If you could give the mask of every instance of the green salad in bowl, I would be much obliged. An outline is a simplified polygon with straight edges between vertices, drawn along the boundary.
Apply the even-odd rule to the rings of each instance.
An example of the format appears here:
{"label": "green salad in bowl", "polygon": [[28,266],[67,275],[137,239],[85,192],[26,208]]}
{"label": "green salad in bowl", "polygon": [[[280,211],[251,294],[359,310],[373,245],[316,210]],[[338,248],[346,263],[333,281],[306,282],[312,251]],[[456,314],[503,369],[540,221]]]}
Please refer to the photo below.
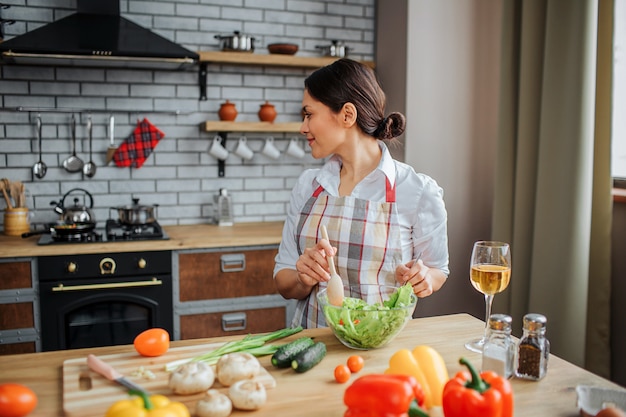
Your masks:
{"label": "green salad in bowl", "polygon": [[378,348],[388,344],[404,327],[407,321],[411,319],[417,303],[417,298],[413,293],[411,285],[407,284],[399,287],[371,284],[363,284],[344,289],[344,298],[342,306],[336,306],[329,304],[325,288],[318,292],[317,297],[319,303],[323,310],[326,322],[340,342],[351,348],[364,350]]}

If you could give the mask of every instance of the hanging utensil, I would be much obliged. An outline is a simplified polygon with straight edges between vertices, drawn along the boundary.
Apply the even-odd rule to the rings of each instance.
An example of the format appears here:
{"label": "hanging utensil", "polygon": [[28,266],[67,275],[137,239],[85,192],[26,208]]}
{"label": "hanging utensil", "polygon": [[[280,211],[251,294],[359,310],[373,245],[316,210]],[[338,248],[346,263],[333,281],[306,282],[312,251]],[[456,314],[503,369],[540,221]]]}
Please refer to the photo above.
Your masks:
{"label": "hanging utensil", "polygon": [[39,151],[39,161],[35,163],[32,169],[33,173],[36,178],[41,179],[46,175],[47,169],[47,165],[43,162],[42,157],[42,121],[40,115],[37,115],[37,131]]}
{"label": "hanging utensil", "polygon": [[89,143],[89,162],[83,166],[83,174],[90,178],[94,176],[96,172],[97,168],[96,164],[93,162],[92,155],[92,121],[91,116],[89,114],[87,124]]}
{"label": "hanging utensil", "polygon": [[63,161],[63,167],[69,172],[78,172],[82,169],[84,164],[82,160],[76,156],[76,122],[74,114],[72,114],[71,124],[72,146],[72,155]]}
{"label": "hanging utensil", "polygon": [[111,115],[109,121],[109,130],[110,142],[109,146],[107,150],[106,161],[107,166],[112,160],[117,148],[114,141],[114,128],[115,120],[113,115]]}
{"label": "hanging utensil", "polygon": [[[327,260],[329,264],[331,275],[330,279],[327,284],[327,295],[329,303],[336,306],[341,306],[343,302],[343,282],[341,278],[337,273],[336,270],[333,256],[327,256]],[[330,242],[328,236],[327,230],[325,225],[321,226],[322,237]]]}

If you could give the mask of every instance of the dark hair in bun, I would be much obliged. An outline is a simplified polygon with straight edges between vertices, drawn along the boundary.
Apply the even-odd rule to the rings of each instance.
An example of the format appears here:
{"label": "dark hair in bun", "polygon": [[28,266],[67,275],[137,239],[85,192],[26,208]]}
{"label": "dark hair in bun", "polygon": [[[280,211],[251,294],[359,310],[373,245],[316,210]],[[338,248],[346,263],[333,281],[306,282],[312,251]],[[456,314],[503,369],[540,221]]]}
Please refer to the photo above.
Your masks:
{"label": "dark hair in bun", "polygon": [[375,73],[370,67],[350,59],[342,58],[327,66],[318,69],[305,79],[305,87],[311,96],[330,108],[335,113],[339,112],[345,103],[351,102],[357,108],[357,124],[363,132],[377,139],[389,140],[398,137],[404,132],[406,124],[405,116],[398,112],[394,112],[385,117],[384,113],[386,102],[386,98]]}

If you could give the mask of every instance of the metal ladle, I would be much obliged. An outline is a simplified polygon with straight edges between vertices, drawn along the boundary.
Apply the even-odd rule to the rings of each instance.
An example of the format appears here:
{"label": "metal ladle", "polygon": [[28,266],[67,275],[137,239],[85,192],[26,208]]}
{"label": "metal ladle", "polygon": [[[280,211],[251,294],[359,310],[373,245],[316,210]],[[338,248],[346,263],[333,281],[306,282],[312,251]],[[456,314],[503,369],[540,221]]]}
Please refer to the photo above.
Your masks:
{"label": "metal ladle", "polygon": [[96,164],[93,162],[92,155],[92,120],[90,115],[88,118],[87,125],[89,140],[89,162],[83,166],[83,174],[90,178],[94,176],[96,172],[97,168]]}
{"label": "metal ladle", "polygon": [[74,114],[72,114],[71,124],[72,144],[73,144],[72,155],[67,158],[63,161],[63,167],[69,172],[78,172],[82,169],[84,164],[82,160],[76,156],[76,122]]}
{"label": "metal ladle", "polygon": [[36,178],[42,179],[46,175],[47,169],[47,165],[43,162],[42,157],[42,121],[40,116],[38,114],[37,119],[37,129],[39,152],[39,161],[34,164],[32,171]]}

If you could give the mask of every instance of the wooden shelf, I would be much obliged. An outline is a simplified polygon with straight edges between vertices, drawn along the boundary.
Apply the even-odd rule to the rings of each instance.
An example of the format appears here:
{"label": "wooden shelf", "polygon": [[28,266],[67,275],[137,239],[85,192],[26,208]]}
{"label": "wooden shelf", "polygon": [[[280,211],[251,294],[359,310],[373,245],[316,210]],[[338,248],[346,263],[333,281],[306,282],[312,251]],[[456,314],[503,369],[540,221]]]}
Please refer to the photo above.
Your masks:
{"label": "wooden shelf", "polygon": [[[330,64],[339,58],[335,57],[311,57],[292,55],[270,54],[263,54],[240,52],[201,51],[200,51],[199,50],[200,62],[225,63],[244,65],[284,66],[290,67],[313,68],[319,68]],[[374,69],[375,64],[371,61],[361,61]]]}
{"label": "wooden shelf", "polygon": [[202,123],[202,129],[206,132],[260,132],[258,133],[266,132],[279,133],[283,132],[288,133],[295,133],[300,131],[301,123],[299,122],[272,123],[266,122],[238,122],[216,121],[207,121]]}

